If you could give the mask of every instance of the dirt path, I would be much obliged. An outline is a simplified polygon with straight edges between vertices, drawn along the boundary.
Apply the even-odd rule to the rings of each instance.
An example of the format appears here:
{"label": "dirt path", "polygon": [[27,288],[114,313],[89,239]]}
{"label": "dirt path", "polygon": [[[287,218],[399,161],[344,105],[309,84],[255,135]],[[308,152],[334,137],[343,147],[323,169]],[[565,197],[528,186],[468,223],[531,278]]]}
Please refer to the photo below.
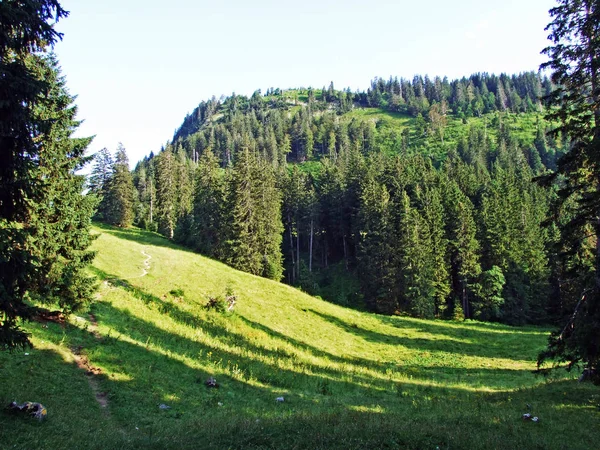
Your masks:
{"label": "dirt path", "polygon": [[[77,367],[85,371],[86,378],[89,386],[95,398],[101,409],[107,418],[111,419],[108,397],[109,392],[101,390],[100,383],[96,377],[103,374],[102,369],[92,365],[87,355],[83,346],[77,346],[70,349]],[[102,341],[102,335],[97,331],[98,323],[94,314],[89,313],[90,326],[89,330],[97,341]],[[115,428],[119,431],[124,438],[127,438],[127,432],[120,426],[115,423]]]}
{"label": "dirt path", "polygon": [[71,350],[77,367],[85,371],[86,377],[91,390],[101,408],[109,415],[108,405],[107,392],[102,392],[98,381],[95,376],[102,374],[102,369],[92,366],[82,346],[71,348]]}
{"label": "dirt path", "polygon": [[150,261],[152,257],[152,256],[146,253],[144,249],[140,252],[146,257],[146,259],[143,263],[144,266],[142,270],[142,274],[141,275],[136,277],[131,277],[134,278],[140,278],[145,276],[149,273],[150,265]]}

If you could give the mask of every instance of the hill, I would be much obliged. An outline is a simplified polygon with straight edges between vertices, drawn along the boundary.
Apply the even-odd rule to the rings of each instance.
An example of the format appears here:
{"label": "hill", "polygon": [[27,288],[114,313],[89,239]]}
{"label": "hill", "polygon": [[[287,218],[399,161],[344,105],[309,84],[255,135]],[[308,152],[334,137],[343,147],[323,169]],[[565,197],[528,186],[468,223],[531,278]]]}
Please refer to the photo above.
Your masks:
{"label": "hill", "polygon": [[[186,118],[164,150],[139,162],[132,174],[136,192],[130,216],[137,226],[160,233],[193,250],[247,272],[286,282],[330,301],[388,314],[408,314],[422,318],[464,317],[516,325],[557,323],[572,314],[578,300],[574,292],[558,288],[569,274],[564,269],[581,263],[575,260],[565,265],[557,264],[559,235],[543,225],[556,198],[555,191],[543,188],[533,179],[551,172],[570,142],[559,135],[545,135],[551,124],[545,121],[540,96],[552,90],[550,81],[533,72],[513,76],[481,74],[450,81],[445,78],[375,79],[366,93],[332,88],[257,91],[250,97],[236,95],[203,101]],[[110,208],[110,195],[105,195],[100,211]],[[120,226],[106,213],[97,218]],[[93,191],[103,195],[102,185]],[[566,211],[560,220],[570,220]]]}
{"label": "hill", "polygon": [[[26,324],[36,347],[28,353],[0,354],[0,402],[36,400],[48,407],[48,418],[42,422],[0,412],[0,447],[5,448],[428,448],[593,448],[600,437],[598,424],[600,399],[597,388],[574,381],[573,376],[546,379],[533,376],[536,355],[546,344],[547,330],[531,327],[514,328],[496,324],[429,320],[368,314],[345,308],[309,296],[289,286],[238,271],[177,246],[152,232],[95,227],[97,256],[93,268],[100,282],[98,297],[88,313],[71,317],[66,323],[44,322]],[[223,296],[232,291],[238,300],[232,313],[205,309],[209,297]],[[520,419],[528,410],[540,420],[536,423]],[[219,388],[205,387],[206,379],[214,376]]]}

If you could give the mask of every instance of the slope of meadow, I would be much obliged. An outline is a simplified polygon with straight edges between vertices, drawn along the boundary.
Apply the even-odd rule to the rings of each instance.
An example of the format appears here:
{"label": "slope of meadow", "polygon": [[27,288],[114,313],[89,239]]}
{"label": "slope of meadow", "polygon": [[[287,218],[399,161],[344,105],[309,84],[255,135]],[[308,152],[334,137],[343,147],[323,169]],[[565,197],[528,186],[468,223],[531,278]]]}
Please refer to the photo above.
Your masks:
{"label": "slope of meadow", "polygon": [[[48,418],[41,422],[0,412],[0,448],[482,448],[595,448],[600,437],[600,390],[563,373],[545,379],[532,374],[537,353],[545,346],[547,331],[536,328],[517,328],[474,322],[449,322],[374,315],[346,309],[309,296],[290,287],[230,269],[222,264],[179,248],[154,233],[97,226],[95,271],[100,283],[97,301],[84,313],[71,317],[67,323],[27,323],[36,347],[27,353],[0,354],[0,401],[40,401],[48,408]],[[229,289],[238,297],[233,314],[204,309],[209,296],[224,296]],[[528,411],[541,419],[536,423],[520,419]],[[209,389],[203,383],[212,375],[220,385]]]}

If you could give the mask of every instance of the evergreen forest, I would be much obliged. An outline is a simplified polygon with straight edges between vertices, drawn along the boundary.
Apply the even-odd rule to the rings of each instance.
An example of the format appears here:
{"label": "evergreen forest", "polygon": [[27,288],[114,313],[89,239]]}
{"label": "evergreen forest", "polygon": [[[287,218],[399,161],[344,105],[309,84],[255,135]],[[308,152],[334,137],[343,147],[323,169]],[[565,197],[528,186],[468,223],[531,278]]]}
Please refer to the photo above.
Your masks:
{"label": "evergreen forest", "polygon": [[55,26],[70,15],[57,0],[0,0],[0,403],[0,448],[258,448],[507,448],[590,449],[598,442],[600,365],[600,2],[596,0],[558,0],[549,13],[547,59],[537,71],[508,74],[474,73],[455,80],[445,76],[375,77],[363,91],[333,86],[276,88],[201,100],[158,151],[131,162],[124,144],[90,153],[93,137],[79,137],[81,118],[53,47],[64,38]]}
{"label": "evergreen forest", "polygon": [[[118,150],[114,161],[106,148],[96,158],[89,189],[101,197],[97,218],[121,226],[132,224],[159,232],[178,243],[243,271],[285,282],[333,302],[387,314],[404,314],[425,318],[468,318],[512,324],[551,323],[572,312],[577,296],[558,289],[558,281],[570,269],[557,260],[559,229],[545,226],[556,192],[541,187],[534,179],[552,171],[570,143],[561,135],[549,136],[541,98],[552,91],[552,81],[533,72],[510,76],[479,74],[455,80],[415,76],[412,80],[375,78],[366,93],[335,89],[332,82],[327,88],[256,91],[250,98],[238,95],[201,102],[158,155],[151,154],[138,163],[129,175],[123,149]],[[578,251],[586,252],[586,241]]]}

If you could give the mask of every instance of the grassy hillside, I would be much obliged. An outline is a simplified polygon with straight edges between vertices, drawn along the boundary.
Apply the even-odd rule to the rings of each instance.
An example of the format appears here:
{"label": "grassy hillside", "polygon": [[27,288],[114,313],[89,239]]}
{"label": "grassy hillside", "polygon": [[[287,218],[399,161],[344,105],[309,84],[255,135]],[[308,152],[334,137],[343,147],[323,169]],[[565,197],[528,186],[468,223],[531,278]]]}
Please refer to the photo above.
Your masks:
{"label": "grassy hillside", "polygon": [[[343,308],[311,297],[288,286],[249,275],[184,250],[149,232],[95,227],[97,256],[93,269],[100,281],[98,298],[88,312],[73,317],[64,325],[52,322],[27,324],[36,347],[28,353],[0,354],[0,402],[36,400],[48,407],[48,419],[41,422],[0,412],[0,448],[432,448],[595,448],[600,437],[600,392],[597,387],[577,383],[572,377],[545,379],[532,375],[536,354],[544,347],[547,331],[534,328],[517,328],[473,322],[459,323],[373,315]],[[209,296],[224,295],[230,289],[238,298],[233,314],[204,309]],[[539,423],[521,420],[529,405]],[[207,388],[203,382],[213,375],[220,388]]]}

